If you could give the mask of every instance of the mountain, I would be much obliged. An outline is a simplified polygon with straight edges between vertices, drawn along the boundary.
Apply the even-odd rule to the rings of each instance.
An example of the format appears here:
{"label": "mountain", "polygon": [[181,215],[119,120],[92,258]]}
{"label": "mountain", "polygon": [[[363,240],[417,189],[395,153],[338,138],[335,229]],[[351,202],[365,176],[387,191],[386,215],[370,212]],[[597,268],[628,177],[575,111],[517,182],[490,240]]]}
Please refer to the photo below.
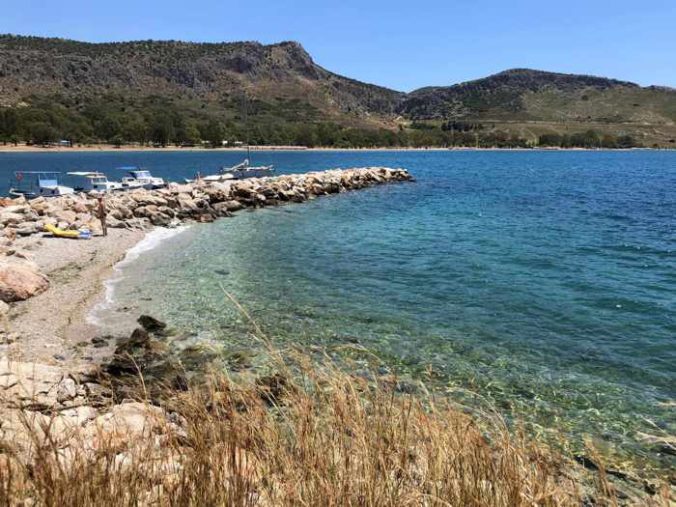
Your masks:
{"label": "mountain", "polygon": [[410,93],[400,108],[400,112],[415,119],[458,118],[548,121],[568,121],[647,122],[655,124],[669,124],[676,121],[676,93],[673,89],[653,87],[643,88],[634,83],[593,76],[565,74],[526,69],[512,69],[484,78],[447,87],[426,87]]}
{"label": "mountain", "polygon": [[[0,139],[24,139],[40,142],[63,137],[83,141],[197,142],[201,139],[246,139],[259,143],[355,146],[498,143],[533,144],[546,135],[565,136],[593,130],[598,136],[628,137],[642,145],[672,146],[676,137],[676,91],[668,87],[641,87],[633,83],[598,77],[562,74],[525,69],[513,69],[481,79],[444,87],[426,87],[407,94],[341,76],[319,66],[298,42],[264,45],[256,42],[194,43],[175,41],[143,41],[112,43],[87,43],[61,39],[0,35]],[[466,137],[454,134],[464,130]]]}
{"label": "mountain", "polygon": [[399,107],[397,112],[414,120],[457,120],[495,124],[523,134],[527,131],[541,131],[564,132],[573,129],[593,128],[603,132],[624,132],[667,143],[676,135],[676,90],[664,87],[641,87],[635,83],[593,76],[565,74],[527,69],[511,69],[485,78],[445,87],[425,87],[410,93]]}
{"label": "mountain", "polygon": [[135,96],[157,95],[207,101],[210,105],[232,98],[240,100],[245,90],[251,99],[291,101],[300,100],[328,116],[347,114],[361,116],[372,113],[391,115],[403,94],[389,89],[364,83],[337,75],[317,65],[299,43],[290,42],[267,45],[254,42],[218,43],[190,43],[175,41],[143,41],[119,43],[86,43],[61,39],[1,35],[0,40],[0,89],[4,103],[15,102],[31,95],[61,94],[72,97],[89,97],[111,93],[131,94]]}

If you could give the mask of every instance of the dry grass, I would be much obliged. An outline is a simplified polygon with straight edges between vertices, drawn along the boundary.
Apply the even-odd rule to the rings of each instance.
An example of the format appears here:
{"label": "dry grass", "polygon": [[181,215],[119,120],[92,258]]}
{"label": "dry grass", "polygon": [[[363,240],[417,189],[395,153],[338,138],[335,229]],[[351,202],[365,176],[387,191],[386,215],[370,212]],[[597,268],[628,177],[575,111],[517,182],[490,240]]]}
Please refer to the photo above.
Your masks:
{"label": "dry grass", "polygon": [[[356,378],[327,360],[323,365],[301,353],[276,350],[266,339],[272,363],[270,376],[233,380],[222,372],[208,376],[199,384],[185,391],[165,390],[151,401],[164,407],[162,421],[149,421],[145,431],[135,437],[113,433],[80,435],[63,444],[45,426],[38,431],[25,421],[33,443],[30,457],[16,453],[14,443],[0,439],[0,507],[13,505],[76,506],[133,506],[142,505],[179,506],[510,506],[617,505],[616,493],[602,467],[592,476],[540,443],[529,440],[522,432],[510,431],[497,413],[485,413],[481,425],[449,402],[421,392],[415,395],[397,393],[397,379]],[[149,404],[146,384],[141,376],[135,381],[138,398]],[[667,489],[652,505],[669,505]],[[265,336],[252,321],[255,336]],[[234,302],[248,319],[246,311]]]}
{"label": "dry grass", "polygon": [[181,421],[182,431],[171,430],[171,423],[138,440],[107,437],[93,450],[84,442],[64,448],[47,434],[35,432],[32,459],[11,459],[12,442],[0,442],[0,491],[0,505],[18,505],[28,497],[34,504],[47,506],[124,505],[389,505],[446,505],[463,506],[578,505],[590,494],[598,505],[615,505],[612,488],[600,473],[594,490],[582,492],[576,479],[568,475],[571,467],[545,448],[513,434],[495,418],[488,436],[468,417],[446,403],[419,396],[399,395],[389,386],[354,378],[331,367],[316,368],[303,361],[295,361],[292,375],[289,369],[251,383],[235,382],[221,375],[190,391],[165,393],[163,404],[174,422]]}

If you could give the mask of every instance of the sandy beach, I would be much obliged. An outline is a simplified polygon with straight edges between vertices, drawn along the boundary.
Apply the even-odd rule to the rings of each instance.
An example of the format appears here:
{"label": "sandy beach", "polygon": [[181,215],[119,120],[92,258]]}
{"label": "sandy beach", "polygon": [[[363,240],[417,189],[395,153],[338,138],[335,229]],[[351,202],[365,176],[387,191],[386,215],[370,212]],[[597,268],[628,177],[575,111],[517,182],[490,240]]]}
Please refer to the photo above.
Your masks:
{"label": "sandy beach", "polygon": [[[79,145],[72,147],[55,146],[17,145],[6,144],[8,145],[0,145],[0,153],[64,153],[87,152],[214,152],[241,152],[246,151],[246,147],[239,146],[214,148],[197,146],[193,147],[181,147],[173,146],[159,147],[144,145],[132,145],[118,146],[106,144],[88,145]],[[387,147],[365,148],[342,148],[294,146],[279,146],[267,145],[265,146],[250,146],[251,151],[334,151],[342,152],[347,151],[430,151],[434,150],[447,151],[449,148],[437,147]],[[458,150],[472,148],[457,148]]]}
{"label": "sandy beach", "polygon": [[88,241],[36,236],[17,239],[17,247],[29,252],[32,259],[51,280],[50,288],[44,293],[14,305],[9,313],[7,325],[12,336],[17,340],[7,345],[0,345],[0,354],[5,347],[8,358],[13,360],[63,366],[71,370],[76,370],[96,361],[110,351],[105,347],[92,347],[91,340],[96,334],[96,328],[86,320],[87,312],[103,297],[104,281],[111,275],[113,266],[124,258],[126,252],[145,236],[141,230],[110,229],[107,237],[97,236]]}
{"label": "sandy beach", "polygon": [[[368,152],[377,151],[422,152],[441,151],[461,152],[476,151],[482,152],[491,151],[512,152],[533,151],[625,151],[648,150],[664,150],[669,148],[587,148],[573,147],[569,148],[551,147],[518,148],[476,147],[435,147],[379,147],[357,148],[316,147],[296,146],[267,146],[251,146],[250,151],[272,151],[287,152],[291,151],[324,152]],[[90,145],[78,145],[73,147],[22,145],[0,144],[0,154],[5,153],[62,153],[99,152],[237,152],[246,152],[246,147],[221,147],[217,148],[168,146],[162,147],[135,145],[117,146],[104,144]]]}

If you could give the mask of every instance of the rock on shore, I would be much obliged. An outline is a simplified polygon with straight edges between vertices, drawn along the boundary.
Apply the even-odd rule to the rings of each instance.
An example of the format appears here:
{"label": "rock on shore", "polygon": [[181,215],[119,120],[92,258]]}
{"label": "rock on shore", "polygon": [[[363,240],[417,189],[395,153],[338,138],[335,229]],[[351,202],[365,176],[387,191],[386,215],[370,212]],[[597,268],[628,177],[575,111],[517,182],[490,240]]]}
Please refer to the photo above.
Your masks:
{"label": "rock on shore", "polygon": [[37,266],[31,261],[15,256],[6,256],[0,259],[0,301],[5,302],[13,302],[27,299],[32,296],[42,292],[49,287],[49,282],[46,276],[39,272]]}

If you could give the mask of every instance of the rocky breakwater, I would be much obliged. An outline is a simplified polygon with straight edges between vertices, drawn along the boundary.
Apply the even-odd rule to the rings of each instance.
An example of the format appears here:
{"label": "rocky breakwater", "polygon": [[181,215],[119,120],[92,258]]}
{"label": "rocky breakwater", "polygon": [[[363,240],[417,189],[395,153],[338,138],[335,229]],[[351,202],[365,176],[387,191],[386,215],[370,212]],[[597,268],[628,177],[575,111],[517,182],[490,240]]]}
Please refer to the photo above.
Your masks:
{"label": "rocky breakwater", "polygon": [[290,202],[302,202],[319,196],[343,192],[391,182],[412,180],[410,174],[402,169],[374,168],[332,170],[294,175],[216,182],[203,180],[186,184],[171,184],[166,188],[152,191],[140,190],[112,195],[107,198],[108,220],[110,227],[135,227],[149,225],[170,226],[186,221],[209,222],[244,208],[252,208],[275,205]]}
{"label": "rocky breakwater", "polygon": [[[393,182],[411,181],[412,177],[406,170],[380,167],[341,169],[299,174],[218,182],[201,180],[184,184],[171,184],[166,188],[154,190],[141,189],[105,195],[106,222],[108,227],[142,229],[154,226],[172,227],[184,222],[210,222],[220,217],[225,217],[240,209],[277,205],[290,202],[301,202],[321,196]],[[83,193],[47,199],[42,196],[29,201],[24,198],[0,199],[0,303],[21,301],[46,290],[50,283],[30,259],[30,253],[16,248],[15,238],[42,234],[47,223],[66,230],[89,229],[95,236],[101,234],[97,196]]]}
{"label": "rocky breakwater", "polygon": [[[200,180],[184,184],[171,184],[165,188],[154,190],[140,189],[109,194],[105,196],[108,226],[132,228],[150,226],[170,226],[186,221],[209,222],[241,209],[277,205],[288,202],[302,202],[320,196],[354,190],[391,182],[411,181],[412,177],[406,170],[376,167],[353,169],[335,170],[241,180],[211,181]],[[5,207],[0,207],[0,236],[10,240],[18,236],[26,236],[42,232],[45,225],[50,224],[63,229],[75,229],[88,228],[95,234],[101,233],[101,227],[97,216],[98,202],[95,195],[77,194],[50,199],[38,198],[28,201],[22,198],[4,201]]]}

